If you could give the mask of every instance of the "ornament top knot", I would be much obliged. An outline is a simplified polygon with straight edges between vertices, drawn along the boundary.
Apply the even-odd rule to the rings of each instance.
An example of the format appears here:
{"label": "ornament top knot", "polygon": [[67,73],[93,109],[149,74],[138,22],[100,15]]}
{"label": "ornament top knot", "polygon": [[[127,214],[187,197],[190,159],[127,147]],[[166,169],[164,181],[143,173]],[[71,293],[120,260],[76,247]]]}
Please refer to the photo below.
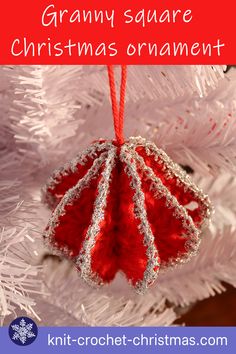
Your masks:
{"label": "ornament top knot", "polygon": [[82,278],[90,284],[102,285],[111,281],[118,271],[122,271],[138,293],[143,293],[156,279],[160,269],[188,261],[197,252],[200,242],[200,235],[202,227],[210,215],[211,206],[208,197],[193,183],[185,172],[167,156],[163,150],[157,148],[155,144],[140,137],[133,137],[120,145],[113,142],[102,140],[94,143],[63,168],[54,172],[45,189],[45,197],[47,202],[54,210],[44,235],[45,239],[52,249],[61,255],[73,260]]}

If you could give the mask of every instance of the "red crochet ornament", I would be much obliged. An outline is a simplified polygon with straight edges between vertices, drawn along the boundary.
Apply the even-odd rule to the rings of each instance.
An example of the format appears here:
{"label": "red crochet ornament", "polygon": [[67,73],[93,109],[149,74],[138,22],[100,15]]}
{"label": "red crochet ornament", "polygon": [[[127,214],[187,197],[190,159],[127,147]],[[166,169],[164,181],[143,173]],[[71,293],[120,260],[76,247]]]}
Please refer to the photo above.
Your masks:
{"label": "red crochet ornament", "polygon": [[125,142],[109,141],[99,141],[94,143],[70,163],[53,174],[46,187],[46,199],[48,203],[54,210],[44,235],[46,241],[57,253],[74,261],[81,276],[87,283],[101,285],[112,281],[118,271],[122,271],[138,293],[143,293],[156,279],[160,269],[188,261],[191,256],[195,254],[199,246],[201,229],[204,223],[209,217],[211,207],[208,197],[201,192],[190,180],[186,173],[168,157],[166,153],[141,137],[135,137]]}

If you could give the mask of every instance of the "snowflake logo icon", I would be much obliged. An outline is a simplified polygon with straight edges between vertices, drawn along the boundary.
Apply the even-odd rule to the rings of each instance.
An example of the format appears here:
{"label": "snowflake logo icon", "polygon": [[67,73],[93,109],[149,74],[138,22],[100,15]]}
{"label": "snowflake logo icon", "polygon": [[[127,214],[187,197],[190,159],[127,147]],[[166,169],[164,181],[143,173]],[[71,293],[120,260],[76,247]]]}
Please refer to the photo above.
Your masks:
{"label": "snowflake logo icon", "polygon": [[37,336],[38,332],[38,328],[35,322],[31,319],[27,317],[18,317],[20,318],[16,318],[14,321],[13,320],[9,326],[9,334],[10,338],[15,344],[23,346],[31,344],[34,342]]}

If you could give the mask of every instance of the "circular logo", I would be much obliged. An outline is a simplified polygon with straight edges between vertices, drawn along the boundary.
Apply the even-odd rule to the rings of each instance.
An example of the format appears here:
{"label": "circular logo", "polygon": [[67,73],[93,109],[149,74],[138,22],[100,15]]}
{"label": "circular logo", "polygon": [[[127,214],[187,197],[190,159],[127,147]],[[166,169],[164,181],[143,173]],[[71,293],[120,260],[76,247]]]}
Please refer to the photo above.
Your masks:
{"label": "circular logo", "polygon": [[12,321],[10,325],[9,326],[9,336],[13,343],[18,344],[16,345],[24,346],[32,344],[35,340],[38,334],[38,328],[35,322],[31,319],[27,317],[19,317]]}

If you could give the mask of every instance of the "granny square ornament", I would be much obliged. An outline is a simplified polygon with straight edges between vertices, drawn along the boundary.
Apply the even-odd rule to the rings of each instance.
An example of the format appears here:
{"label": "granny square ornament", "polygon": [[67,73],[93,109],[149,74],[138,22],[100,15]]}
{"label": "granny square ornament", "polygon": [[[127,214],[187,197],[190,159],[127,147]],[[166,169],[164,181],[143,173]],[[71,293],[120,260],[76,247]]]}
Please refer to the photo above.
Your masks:
{"label": "granny square ornament", "polygon": [[210,216],[211,206],[209,199],[190,179],[184,171],[168,157],[166,153],[141,137],[132,137],[125,141],[123,137],[123,124],[126,72],[126,67],[123,65],[120,95],[120,109],[118,110],[116,99],[114,73],[112,67],[108,67],[110,83],[116,140],[112,141],[106,141],[102,140],[95,142],[73,160],[62,168],[54,172],[45,189],[45,199],[53,211],[52,216],[45,231],[44,236],[46,243],[58,254],[73,260],[82,278],[91,285],[101,285],[111,282],[114,278],[117,272],[121,271],[138,293],[144,293],[149,286],[156,280],[160,269],[173,266],[188,261],[198,250],[201,238],[201,229]]}

